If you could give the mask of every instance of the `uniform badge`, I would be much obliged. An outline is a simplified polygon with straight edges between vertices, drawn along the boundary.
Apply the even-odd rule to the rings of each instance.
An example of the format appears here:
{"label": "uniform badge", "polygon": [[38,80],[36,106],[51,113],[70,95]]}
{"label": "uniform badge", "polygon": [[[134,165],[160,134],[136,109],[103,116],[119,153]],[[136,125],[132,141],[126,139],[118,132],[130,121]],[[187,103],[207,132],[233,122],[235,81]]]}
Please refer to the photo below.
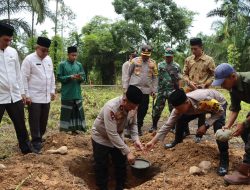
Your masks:
{"label": "uniform badge", "polygon": [[218,101],[214,99],[210,99],[212,100],[204,100],[199,102],[198,107],[199,110],[207,112],[218,112],[220,109],[220,105]]}
{"label": "uniform badge", "polygon": [[115,114],[113,111],[110,111],[110,116],[112,120],[116,119]]}

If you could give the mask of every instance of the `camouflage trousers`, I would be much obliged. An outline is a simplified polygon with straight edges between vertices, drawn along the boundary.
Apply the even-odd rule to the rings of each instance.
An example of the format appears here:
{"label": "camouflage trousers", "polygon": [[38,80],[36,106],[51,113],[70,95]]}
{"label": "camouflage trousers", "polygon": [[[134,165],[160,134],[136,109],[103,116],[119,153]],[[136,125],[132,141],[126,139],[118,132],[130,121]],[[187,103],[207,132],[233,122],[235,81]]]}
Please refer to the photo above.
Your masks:
{"label": "camouflage trousers", "polygon": [[[246,163],[250,164],[250,126],[247,126],[244,130],[241,136],[241,137],[245,144],[245,153],[243,158],[243,162]],[[247,116],[248,118],[250,115],[250,111]]]}
{"label": "camouflage trousers", "polygon": [[[152,117],[153,121],[153,127],[157,128],[157,124],[161,116],[163,110],[165,106],[166,102],[168,99],[168,91],[159,91],[157,97],[157,98],[154,104],[153,109]],[[172,105],[168,102],[169,113],[170,111],[170,114],[173,108]]]}

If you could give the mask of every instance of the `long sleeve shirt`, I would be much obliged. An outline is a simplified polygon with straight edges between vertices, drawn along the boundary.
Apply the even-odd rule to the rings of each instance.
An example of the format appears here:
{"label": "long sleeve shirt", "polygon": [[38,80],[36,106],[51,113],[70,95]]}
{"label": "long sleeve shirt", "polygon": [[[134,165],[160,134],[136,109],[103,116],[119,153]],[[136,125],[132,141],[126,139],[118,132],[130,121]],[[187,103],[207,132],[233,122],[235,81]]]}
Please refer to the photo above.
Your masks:
{"label": "long sleeve shirt", "polygon": [[137,87],[141,90],[143,94],[148,94],[157,92],[158,80],[158,72],[157,65],[155,61],[151,59],[146,60],[148,61],[142,61],[144,60],[140,57],[135,57],[137,58],[132,59],[131,63],[129,66],[129,72],[128,70],[129,76],[129,80],[126,81],[125,88],[127,89],[129,85],[133,85]]}
{"label": "long sleeve shirt", "polygon": [[[188,98],[188,99],[191,103],[191,108],[184,114],[189,115],[194,115],[207,113],[211,113],[211,117],[206,119],[206,123],[210,126],[222,116],[225,111],[227,103],[224,97],[218,91],[211,89],[199,89],[186,94]],[[164,140],[165,137],[170,130],[170,129],[174,127],[175,124],[182,115],[177,112],[174,108],[165,124],[161,127],[156,136],[158,140]]]}
{"label": "long sleeve shirt", "polygon": [[129,83],[129,69],[130,61],[126,61],[122,66],[122,83],[123,89],[126,89],[127,87],[127,85],[125,85]]}
{"label": "long sleeve shirt", "polygon": [[5,104],[18,101],[21,100],[21,94],[24,94],[24,89],[20,71],[20,65],[17,51],[15,49],[11,47],[7,47],[6,49],[2,50],[0,50],[0,97],[0,104]]}
{"label": "long sleeve shirt", "polygon": [[123,132],[128,123],[129,123],[128,129],[130,130],[132,139],[133,141],[139,140],[138,134],[137,121],[137,114],[129,114],[130,112],[127,113],[123,108],[122,104],[123,98],[124,97],[117,97],[107,102],[101,110],[99,114],[94,122],[94,124],[92,128],[92,139],[96,142],[105,146],[111,147],[115,147],[121,150],[121,152],[125,155],[127,155],[130,151],[129,147],[126,145],[123,138],[124,138]]}
{"label": "long sleeve shirt", "polygon": [[250,72],[239,72],[238,74],[237,72],[238,78],[238,80],[236,86],[235,86],[230,90],[231,104],[230,108],[229,108],[231,111],[238,112],[241,110],[241,101],[243,101],[247,103],[250,103]]}
{"label": "long sleeve shirt", "polygon": [[195,56],[193,55],[189,57],[185,60],[183,71],[183,78],[186,82],[190,82],[191,81],[197,84],[198,85],[202,85],[212,83],[213,79],[214,81],[214,76],[215,64],[213,58],[203,53],[201,57],[197,60],[195,60]]}
{"label": "long sleeve shirt", "polygon": [[33,103],[49,103],[51,100],[51,94],[54,94],[56,86],[55,85],[55,79],[53,65],[51,58],[47,56],[43,59],[42,59],[38,56],[36,52],[34,52],[26,57],[23,61],[21,68],[21,71],[24,84],[25,95],[31,99]]}
{"label": "long sleeve shirt", "polygon": [[[87,80],[86,79],[85,73],[83,69],[82,64],[76,61],[74,62],[65,61],[61,63],[60,64],[57,70],[57,76],[58,80],[62,83],[61,90],[61,99],[64,100],[80,100],[82,99],[81,88],[81,83]],[[72,79],[71,76],[76,74],[80,74],[82,78],[78,79]]]}

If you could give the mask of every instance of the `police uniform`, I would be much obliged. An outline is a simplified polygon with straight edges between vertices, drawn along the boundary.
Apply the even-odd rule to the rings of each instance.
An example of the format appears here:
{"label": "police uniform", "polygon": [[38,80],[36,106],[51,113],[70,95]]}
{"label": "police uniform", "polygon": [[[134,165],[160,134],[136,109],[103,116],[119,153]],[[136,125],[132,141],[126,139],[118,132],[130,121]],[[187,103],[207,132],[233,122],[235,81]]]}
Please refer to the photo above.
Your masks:
{"label": "police uniform", "polygon": [[[132,59],[131,63],[129,67],[129,78],[125,86],[126,89],[128,85],[133,85],[137,87],[142,91],[143,95],[143,97],[138,109],[137,117],[139,134],[141,135],[141,129],[143,125],[143,121],[148,109],[149,99],[149,95],[157,92],[158,74],[157,64],[156,63],[153,59],[149,58],[147,60],[143,60],[142,57],[137,57],[133,59]],[[142,48],[142,53],[143,55],[147,55],[149,57],[151,54],[151,46],[147,46]]]}
{"label": "police uniform", "polygon": [[[192,106],[185,114],[179,114],[174,108],[170,115],[170,116],[165,124],[161,128],[158,132],[156,136],[157,140],[163,140],[170,129],[176,126],[176,130],[175,139],[171,147],[175,146],[177,144],[182,142],[183,138],[183,133],[189,122],[197,118],[202,114],[210,113],[211,117],[206,119],[205,126],[208,128],[213,125],[215,133],[219,129],[221,129],[225,125],[226,111],[227,103],[225,99],[218,91],[211,89],[199,89],[186,94],[187,98],[190,102]],[[225,175],[228,165],[229,160],[228,155],[228,142],[224,142],[216,141],[220,152],[220,165],[218,173],[222,175]],[[176,94],[171,94],[171,98],[176,95],[176,99],[178,98]],[[167,145],[165,146],[168,148],[171,146]]]}
{"label": "police uniform", "polygon": [[[131,137],[133,141],[139,141],[137,123],[137,118],[136,114],[128,112],[125,110],[122,104],[124,97],[121,96],[113,99],[107,102],[101,110],[99,114],[94,122],[92,129],[92,138],[95,166],[96,180],[97,186],[101,189],[107,189],[108,179],[108,159],[110,154],[115,168],[116,178],[116,189],[123,189],[126,177],[126,157],[130,152],[130,148],[125,144],[124,139],[124,135],[123,131],[128,124],[128,128],[130,131]],[[140,91],[141,94],[140,99],[142,94]]]}
{"label": "police uniform", "polygon": [[[179,88],[179,80],[181,80],[181,70],[179,64],[174,62],[168,63],[165,61],[158,63],[158,85],[157,98],[153,108],[153,112],[152,114],[153,120],[153,124],[152,128],[157,130],[157,124],[163,110],[165,106],[165,103],[168,98],[169,93],[170,93],[176,89]],[[166,51],[165,56],[173,56],[173,50],[169,47]],[[171,113],[172,109],[172,108],[171,104],[168,103],[169,110]]]}

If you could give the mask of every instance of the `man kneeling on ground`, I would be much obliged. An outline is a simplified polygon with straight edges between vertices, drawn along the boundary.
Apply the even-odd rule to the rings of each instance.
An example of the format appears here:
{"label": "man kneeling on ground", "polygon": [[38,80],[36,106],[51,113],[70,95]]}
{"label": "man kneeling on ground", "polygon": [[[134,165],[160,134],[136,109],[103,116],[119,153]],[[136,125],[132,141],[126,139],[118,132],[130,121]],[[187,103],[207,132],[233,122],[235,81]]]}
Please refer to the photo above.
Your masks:
{"label": "man kneeling on ground", "polygon": [[[204,135],[209,127],[213,125],[215,133],[219,129],[221,129],[225,124],[225,120],[227,103],[225,99],[218,91],[210,89],[199,89],[186,94],[182,89],[175,90],[170,96],[169,100],[172,105],[174,109],[171,113],[169,118],[165,124],[161,128],[153,139],[146,145],[147,149],[151,149],[155,145],[158,140],[163,140],[168,132],[174,127],[176,122],[176,129],[175,140],[170,144],[166,144],[164,148],[172,148],[177,144],[182,142],[184,129],[187,127],[189,122],[197,118],[202,114],[210,113],[211,117],[206,120],[204,125],[197,129],[197,134]],[[229,158],[228,153],[228,142],[223,142],[217,141],[218,146],[220,154],[220,160],[219,167],[217,172],[220,176],[224,176],[228,171]]]}

